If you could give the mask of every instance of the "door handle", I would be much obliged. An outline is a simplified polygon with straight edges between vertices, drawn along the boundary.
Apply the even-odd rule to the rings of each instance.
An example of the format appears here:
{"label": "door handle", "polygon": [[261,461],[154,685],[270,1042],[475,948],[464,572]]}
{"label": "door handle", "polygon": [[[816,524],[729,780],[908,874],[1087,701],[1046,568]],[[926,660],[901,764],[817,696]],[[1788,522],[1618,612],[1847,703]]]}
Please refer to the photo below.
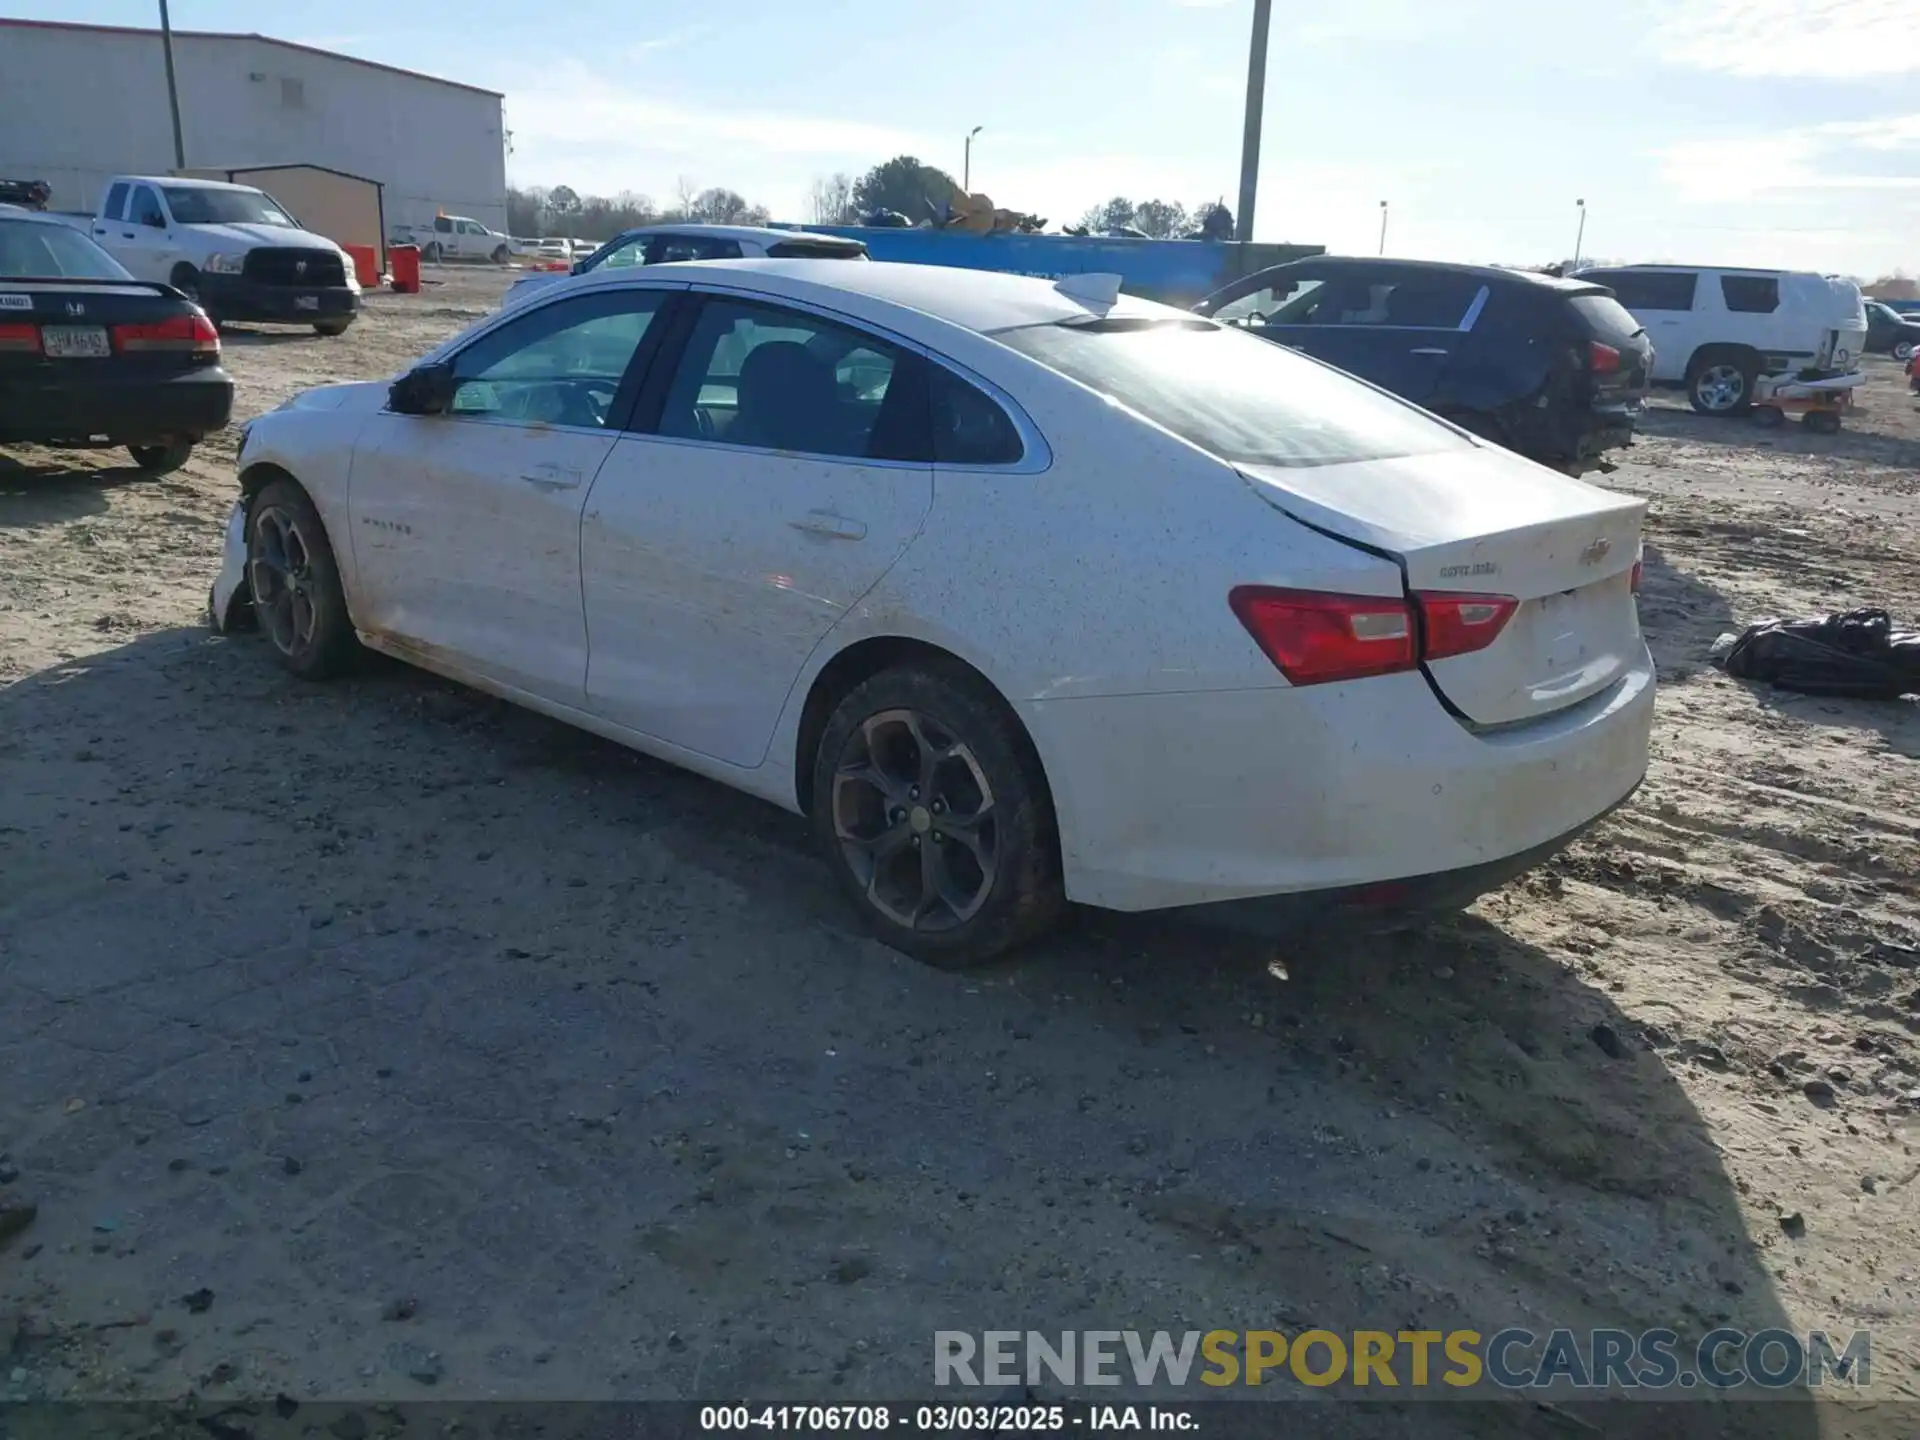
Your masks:
{"label": "door handle", "polygon": [[864,523],[823,510],[808,511],[804,516],[790,518],[788,522],[790,526],[805,533],[820,535],[824,537],[857,540],[864,538],[868,530]]}
{"label": "door handle", "polygon": [[1425,356],[1444,356],[1449,353],[1446,349],[1434,347],[1423,347],[1413,349],[1409,352],[1414,355]]}
{"label": "door handle", "polygon": [[536,466],[520,475],[520,480],[539,487],[553,489],[578,487],[582,479],[582,471],[548,463]]}

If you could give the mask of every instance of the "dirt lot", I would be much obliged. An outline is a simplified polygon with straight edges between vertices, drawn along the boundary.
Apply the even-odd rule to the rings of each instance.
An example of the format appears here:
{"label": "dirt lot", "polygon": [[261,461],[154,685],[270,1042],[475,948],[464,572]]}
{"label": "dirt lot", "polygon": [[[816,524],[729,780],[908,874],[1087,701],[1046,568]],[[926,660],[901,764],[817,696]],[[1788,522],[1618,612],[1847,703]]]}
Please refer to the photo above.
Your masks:
{"label": "dirt lot", "polygon": [[[707,783],[387,663],[326,688],[285,679],[257,640],[209,637],[200,619],[233,486],[231,434],[208,443],[179,477],[142,482],[119,456],[14,451],[0,463],[0,1206],[33,1198],[38,1216],[0,1249],[0,1396],[857,1398],[926,1392],[934,1329],[1591,1327],[1874,1329],[1873,1397],[1920,1397],[1920,706],[1800,700],[1731,683],[1706,664],[1713,638],[1765,614],[1876,602],[1920,623],[1920,416],[1891,365],[1877,361],[1863,411],[1834,439],[1658,411],[1614,484],[1653,499],[1644,615],[1663,677],[1652,774],[1637,798],[1589,841],[1458,919],[1395,935],[1316,942],[1273,953],[1154,923],[1097,917],[987,979],[928,972],[853,934],[795,820]],[[387,373],[492,305],[499,277],[452,275],[420,297],[381,296],[346,338],[236,331],[227,342],[244,418],[315,382]],[[1536,1433],[1537,1413],[1427,1406],[1413,1433]],[[1825,1433],[1912,1434],[1912,1410],[1829,1414]],[[1778,1433],[1817,1433],[1797,1408],[1765,1406]]]}

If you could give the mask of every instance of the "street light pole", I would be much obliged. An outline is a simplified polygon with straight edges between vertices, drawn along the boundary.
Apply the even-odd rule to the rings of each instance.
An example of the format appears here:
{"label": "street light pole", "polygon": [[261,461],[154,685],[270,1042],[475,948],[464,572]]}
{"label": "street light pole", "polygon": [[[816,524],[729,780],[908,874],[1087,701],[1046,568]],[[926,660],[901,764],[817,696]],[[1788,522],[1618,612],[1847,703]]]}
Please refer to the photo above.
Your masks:
{"label": "street light pole", "polygon": [[1238,239],[1250,242],[1253,237],[1271,0],[1254,0],[1254,12],[1250,49],[1239,197]]}
{"label": "street light pole", "polygon": [[175,156],[175,169],[185,169],[184,145],[178,98],[174,53],[167,0],[159,0],[161,28]]}
{"label": "street light pole", "polygon": [[1579,211],[1579,221],[1572,268],[1577,268],[1580,258],[1584,235],[1584,227],[1586,216],[1586,208],[1584,199],[1577,199],[1576,204]]}
{"label": "street light pole", "polygon": [[970,161],[971,145],[974,137],[984,129],[984,125],[977,125],[966,135],[963,165],[963,190],[971,195],[970,182]]}
{"label": "street light pole", "polygon": [[1388,217],[1388,201],[1384,200],[1379,202],[1381,217],[1379,244],[1378,254],[1383,257],[1386,237]]}

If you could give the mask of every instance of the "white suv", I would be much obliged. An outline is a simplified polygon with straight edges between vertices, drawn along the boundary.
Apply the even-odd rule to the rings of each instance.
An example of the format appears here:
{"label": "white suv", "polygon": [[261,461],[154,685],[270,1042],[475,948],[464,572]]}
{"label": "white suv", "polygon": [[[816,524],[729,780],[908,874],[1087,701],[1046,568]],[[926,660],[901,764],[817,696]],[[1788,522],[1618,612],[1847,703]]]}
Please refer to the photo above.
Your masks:
{"label": "white suv", "polygon": [[1804,272],[1663,265],[1634,265],[1578,271],[1578,278],[1610,288],[1621,304],[1645,326],[1656,353],[1651,377],[1657,383],[1684,383],[1694,410],[1708,414],[1743,414],[1751,404],[1756,377],[1814,370],[1824,375],[1851,372],[1864,350],[1867,326],[1860,289],[1850,280]]}

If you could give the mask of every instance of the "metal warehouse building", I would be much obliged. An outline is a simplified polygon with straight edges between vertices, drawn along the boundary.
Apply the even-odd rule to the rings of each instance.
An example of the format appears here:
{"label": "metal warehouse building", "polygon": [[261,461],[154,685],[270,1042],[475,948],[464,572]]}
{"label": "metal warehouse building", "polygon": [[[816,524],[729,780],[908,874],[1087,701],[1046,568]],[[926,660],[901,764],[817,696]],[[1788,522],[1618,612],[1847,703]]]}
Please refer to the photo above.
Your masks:
{"label": "metal warehouse building", "polygon": [[[173,41],[186,167],[199,171],[283,164],[317,165],[382,182],[386,223],[426,223],[440,210],[474,218],[499,231],[507,228],[502,96],[494,92],[258,35],[175,31]],[[48,181],[56,210],[93,210],[108,177],[117,173],[165,174],[176,168],[161,34],[156,30],[0,18],[0,176]]]}

